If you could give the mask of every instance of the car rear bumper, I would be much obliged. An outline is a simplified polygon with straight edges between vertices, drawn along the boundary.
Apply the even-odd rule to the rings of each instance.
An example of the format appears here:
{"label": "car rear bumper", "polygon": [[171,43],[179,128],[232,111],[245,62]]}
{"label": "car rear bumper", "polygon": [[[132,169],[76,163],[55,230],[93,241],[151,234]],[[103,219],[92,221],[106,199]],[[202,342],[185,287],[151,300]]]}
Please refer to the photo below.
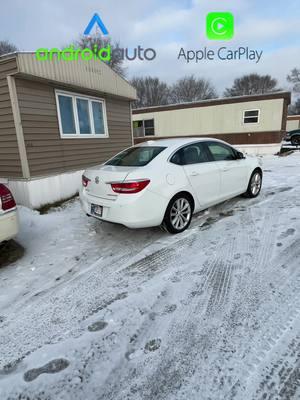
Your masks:
{"label": "car rear bumper", "polygon": [[0,243],[11,239],[16,236],[19,230],[19,226],[17,212],[15,209],[14,211],[8,212],[2,215],[0,215]]}
{"label": "car rear bumper", "polygon": [[[168,200],[161,196],[148,190],[138,194],[129,194],[131,195],[123,194],[119,195],[117,199],[111,200],[102,199],[89,194],[84,190],[80,190],[80,199],[82,207],[85,213],[98,219],[110,222],[124,225],[129,228],[143,228],[161,225],[168,202]],[[91,214],[91,204],[99,205],[103,207],[103,211],[102,218]]]}

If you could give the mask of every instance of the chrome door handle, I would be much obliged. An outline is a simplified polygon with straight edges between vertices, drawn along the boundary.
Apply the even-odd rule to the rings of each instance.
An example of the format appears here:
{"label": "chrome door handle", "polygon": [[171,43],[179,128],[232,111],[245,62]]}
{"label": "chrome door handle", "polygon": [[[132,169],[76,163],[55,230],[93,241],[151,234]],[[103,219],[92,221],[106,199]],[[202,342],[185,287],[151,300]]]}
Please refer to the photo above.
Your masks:
{"label": "chrome door handle", "polygon": [[229,171],[229,168],[225,168],[227,167],[223,168],[223,170],[224,172]]}
{"label": "chrome door handle", "polygon": [[197,176],[200,174],[198,172],[194,171],[192,172],[191,172],[190,176]]}

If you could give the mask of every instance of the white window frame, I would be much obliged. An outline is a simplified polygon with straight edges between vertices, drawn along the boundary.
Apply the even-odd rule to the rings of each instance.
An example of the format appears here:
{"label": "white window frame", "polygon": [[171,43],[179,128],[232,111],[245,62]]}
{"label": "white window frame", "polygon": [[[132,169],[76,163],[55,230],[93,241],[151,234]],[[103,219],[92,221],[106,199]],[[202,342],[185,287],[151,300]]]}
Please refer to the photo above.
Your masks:
{"label": "white window frame", "polygon": [[[56,89],[55,92],[58,121],[59,125],[60,137],[64,139],[71,139],[78,138],[82,139],[97,138],[101,139],[109,137],[107,119],[106,106],[105,99],[96,97],[83,95],[78,93],[59,90]],[[60,109],[59,102],[59,95],[70,97],[72,98],[72,102],[74,119],[76,132],[72,134],[63,133]],[[88,100],[89,120],[90,118],[91,133],[81,134],[80,131],[79,121],[77,107],[76,99]],[[92,102],[99,102],[102,106],[103,114],[104,130],[104,134],[95,133],[94,121],[92,109]]]}
{"label": "white window frame", "polygon": [[[259,124],[260,122],[260,116],[261,110],[256,108],[257,109],[248,109],[243,111],[243,125],[252,125]],[[258,118],[257,122],[245,122],[245,118],[247,121],[247,118],[254,118],[253,116],[249,117],[245,117],[245,113],[250,111],[258,111],[257,120]]]}

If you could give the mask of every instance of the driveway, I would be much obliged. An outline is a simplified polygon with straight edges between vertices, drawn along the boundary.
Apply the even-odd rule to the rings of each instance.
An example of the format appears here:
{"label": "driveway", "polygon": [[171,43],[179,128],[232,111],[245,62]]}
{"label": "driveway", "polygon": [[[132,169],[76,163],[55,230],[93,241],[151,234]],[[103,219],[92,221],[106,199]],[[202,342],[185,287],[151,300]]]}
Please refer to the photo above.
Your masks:
{"label": "driveway", "polygon": [[256,199],[237,198],[198,215],[187,232],[172,237],[157,229],[133,231],[87,218],[81,213],[78,199],[43,216],[24,208],[20,210],[23,229],[16,241],[26,250],[23,257],[0,270],[0,398],[29,400],[86,399],[108,400],[175,399],[203,400],[300,399],[300,211],[300,153],[284,157],[265,157],[264,162],[264,185],[262,194]]}

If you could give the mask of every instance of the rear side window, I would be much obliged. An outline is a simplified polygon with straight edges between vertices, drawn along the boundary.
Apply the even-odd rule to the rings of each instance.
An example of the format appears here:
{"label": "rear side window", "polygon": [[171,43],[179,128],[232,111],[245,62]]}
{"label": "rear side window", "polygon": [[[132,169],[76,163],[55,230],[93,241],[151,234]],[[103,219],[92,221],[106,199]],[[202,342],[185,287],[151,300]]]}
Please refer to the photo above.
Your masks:
{"label": "rear side window", "polygon": [[143,146],[139,147],[133,147],[124,151],[105,163],[106,165],[123,166],[144,166],[151,162],[153,159],[165,149],[165,147],[155,146]]}
{"label": "rear side window", "polygon": [[210,152],[215,162],[216,161],[221,161],[236,160],[237,156],[234,150],[230,147],[220,143],[219,143],[212,142],[207,144]]}
{"label": "rear side window", "polygon": [[185,165],[202,163],[210,161],[207,153],[205,144],[202,142],[198,142],[200,143],[194,143],[190,145],[184,147],[180,149],[174,154],[170,160],[170,162],[171,162],[178,165]]}

